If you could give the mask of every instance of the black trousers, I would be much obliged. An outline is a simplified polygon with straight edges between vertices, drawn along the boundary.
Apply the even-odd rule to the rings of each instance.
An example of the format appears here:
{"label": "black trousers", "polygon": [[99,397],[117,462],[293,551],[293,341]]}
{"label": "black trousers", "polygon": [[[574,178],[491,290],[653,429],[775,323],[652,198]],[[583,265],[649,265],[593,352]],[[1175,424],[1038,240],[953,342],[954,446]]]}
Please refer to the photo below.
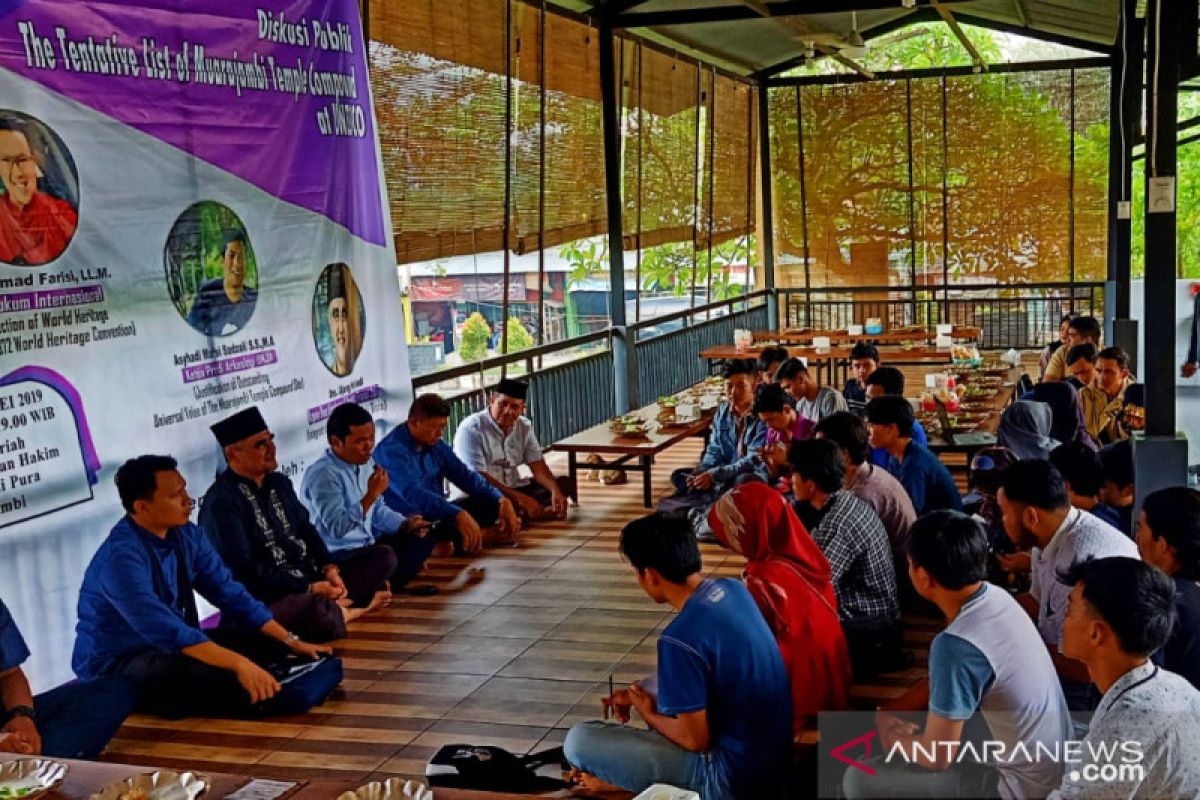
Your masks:
{"label": "black trousers", "polygon": [[[135,680],[141,687],[141,694],[136,707],[138,711],[173,718],[195,716],[236,717],[296,713],[294,692],[286,689],[274,698],[256,706],[251,703],[249,695],[241,686],[233,672],[208,665],[181,653],[147,651],[122,658],[107,670],[107,674]],[[245,656],[261,666],[282,661],[290,652],[285,646],[255,631],[233,627],[206,631],[211,641]]]}
{"label": "black trousers", "polygon": [[[282,625],[306,641],[320,643],[342,638],[347,634],[343,611],[336,601],[324,596],[307,592],[286,596],[269,604],[273,617]],[[348,551],[334,556],[353,607],[364,607],[369,605],[375,593],[381,589],[388,578],[396,569],[397,559],[395,552],[386,545],[378,544]]]}

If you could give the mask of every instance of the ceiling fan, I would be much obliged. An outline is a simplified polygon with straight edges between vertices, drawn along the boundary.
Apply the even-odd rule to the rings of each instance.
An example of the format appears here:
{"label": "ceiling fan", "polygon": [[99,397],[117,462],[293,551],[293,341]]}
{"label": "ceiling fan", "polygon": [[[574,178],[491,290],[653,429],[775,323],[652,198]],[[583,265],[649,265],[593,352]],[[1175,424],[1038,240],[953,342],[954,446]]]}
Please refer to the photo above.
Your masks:
{"label": "ceiling fan", "polygon": [[851,31],[844,36],[833,32],[812,32],[803,34],[801,38],[805,46],[807,59],[815,57],[817,45],[829,48],[834,48],[847,57],[857,58],[866,55],[868,51],[868,46],[858,29],[857,20],[857,13],[851,11]]}

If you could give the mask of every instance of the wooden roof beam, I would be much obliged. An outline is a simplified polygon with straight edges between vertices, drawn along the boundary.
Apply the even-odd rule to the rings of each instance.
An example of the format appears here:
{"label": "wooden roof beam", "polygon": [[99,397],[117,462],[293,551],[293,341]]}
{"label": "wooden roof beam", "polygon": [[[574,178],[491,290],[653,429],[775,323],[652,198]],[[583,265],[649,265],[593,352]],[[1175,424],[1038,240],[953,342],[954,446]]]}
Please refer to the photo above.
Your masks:
{"label": "wooden roof beam", "polygon": [[978,71],[988,71],[988,65],[970,39],[965,35],[951,11],[936,0],[933,0],[932,5],[942,19],[969,53]]}
{"label": "wooden roof beam", "polygon": [[818,47],[818,49],[830,56],[835,60],[858,73],[870,81],[875,79],[875,73],[869,70],[843,54],[835,48],[829,47]]}

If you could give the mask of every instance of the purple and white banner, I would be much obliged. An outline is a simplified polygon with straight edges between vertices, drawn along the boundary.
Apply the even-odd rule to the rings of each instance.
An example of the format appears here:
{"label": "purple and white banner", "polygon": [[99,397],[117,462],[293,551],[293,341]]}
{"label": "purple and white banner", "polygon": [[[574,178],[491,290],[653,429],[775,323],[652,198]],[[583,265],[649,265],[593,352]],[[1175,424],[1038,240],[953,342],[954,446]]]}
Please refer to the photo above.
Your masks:
{"label": "purple and white banner", "polygon": [[356,0],[101,0],[0,0],[0,598],[11,608],[35,655],[27,667],[40,689],[68,678],[78,584],[94,549],[122,513],[111,478],[123,460],[148,451],[176,456],[193,495],[201,497],[222,464],[208,426],[243,407],[258,405],[278,437],[281,469],[296,480],[324,448],[324,419],[336,403],[360,397],[387,429],[405,412],[411,393],[392,239],[369,90],[366,52]]}

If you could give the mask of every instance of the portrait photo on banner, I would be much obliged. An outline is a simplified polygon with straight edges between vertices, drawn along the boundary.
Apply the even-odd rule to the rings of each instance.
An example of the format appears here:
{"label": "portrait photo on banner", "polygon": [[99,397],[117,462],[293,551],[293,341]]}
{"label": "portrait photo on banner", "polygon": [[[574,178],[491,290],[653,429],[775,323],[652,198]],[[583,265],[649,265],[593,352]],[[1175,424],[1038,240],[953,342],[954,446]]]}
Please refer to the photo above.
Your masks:
{"label": "portrait photo on banner", "polygon": [[63,255],[74,236],[78,223],[79,199],[79,181],[75,163],[63,139],[40,120],[16,110],[0,108],[0,262],[16,266],[40,266],[48,264]]}
{"label": "portrait photo on banner", "polygon": [[164,248],[165,279],[171,300],[179,314],[192,328],[210,337],[228,336],[245,328],[254,313],[259,283],[259,274],[253,246],[243,223],[231,208],[215,201],[200,201],[184,210],[173,225]]}
{"label": "portrait photo on banner", "polygon": [[312,311],[312,322],[315,347],[320,360],[333,374],[340,377],[350,374],[362,349],[366,328],[365,311],[362,298],[349,266],[344,263],[332,263],[323,269],[314,288]]}

